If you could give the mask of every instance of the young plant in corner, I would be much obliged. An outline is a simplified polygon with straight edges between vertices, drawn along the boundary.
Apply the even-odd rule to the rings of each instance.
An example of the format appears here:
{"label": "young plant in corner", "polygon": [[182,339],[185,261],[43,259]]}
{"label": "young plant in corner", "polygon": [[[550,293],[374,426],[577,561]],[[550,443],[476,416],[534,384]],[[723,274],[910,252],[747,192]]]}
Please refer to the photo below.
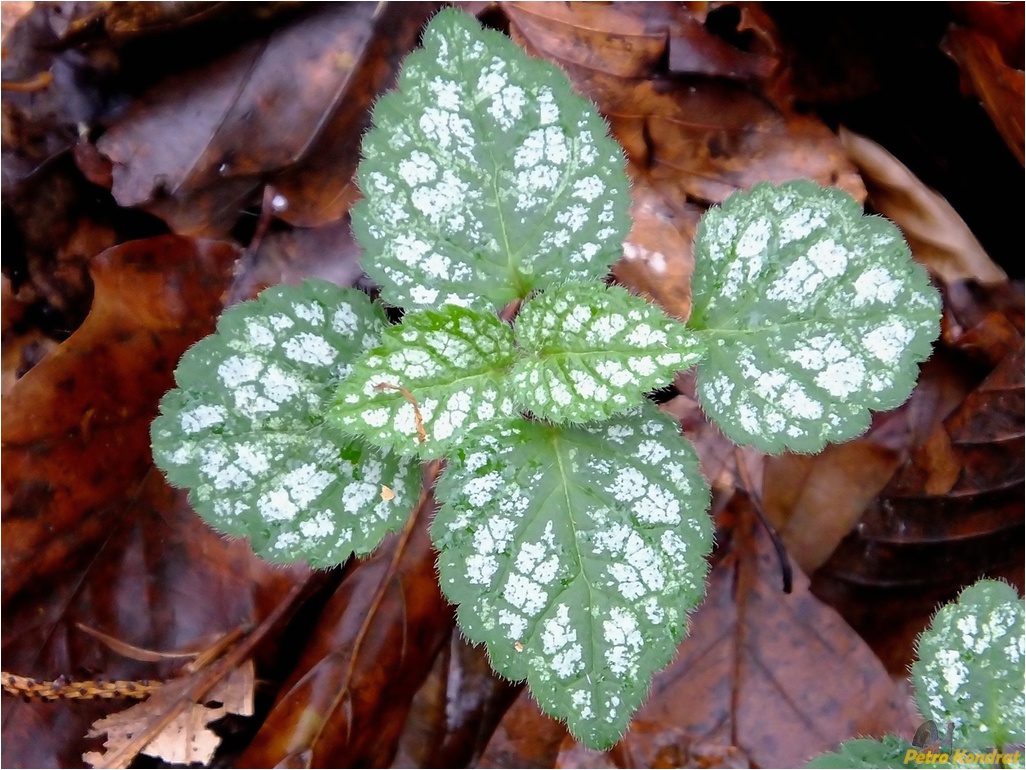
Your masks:
{"label": "young plant in corner", "polygon": [[[528,683],[538,703],[588,746],[607,747],[622,735],[657,671],[669,662],[703,593],[712,538],[708,489],[677,423],[646,402],[643,394],[697,363],[701,405],[731,439],[769,451],[814,451],[864,432],[872,409],[889,409],[905,401],[939,328],[939,297],[890,222],[867,216],[848,195],[801,181],[736,194],[705,216],[697,235],[693,314],[687,326],[642,299],[603,283],[629,229],[629,186],[621,150],[590,103],[573,93],[564,75],[458,11],[444,10],[427,26],[423,49],[408,56],[396,90],[377,102],[357,178],[365,197],[352,213],[353,230],[366,252],[364,270],[380,285],[382,299],[407,311],[396,326],[362,293],[320,282],[277,288],[223,313],[218,330],[185,354],[152,429],[154,458],[173,484],[191,489],[190,503],[214,528],[248,539],[264,558],[329,566],[374,549],[386,532],[402,526],[418,496],[420,461],[445,458],[435,495],[443,503],[432,526],[442,590],[458,608],[459,627],[472,641],[485,644],[496,672]],[[521,308],[513,324],[496,313],[509,306]]]}
{"label": "young plant in corner", "polygon": [[918,660],[912,665],[911,676],[918,710],[926,720],[911,743],[891,734],[880,740],[862,738],[843,743],[836,752],[818,756],[806,766],[810,768],[898,768],[914,766],[949,767],[1023,767],[1026,713],[1023,685],[1026,668],[1026,604],[1010,585],[994,580],[981,580],[962,592],[956,601],[941,607],[917,642]]}

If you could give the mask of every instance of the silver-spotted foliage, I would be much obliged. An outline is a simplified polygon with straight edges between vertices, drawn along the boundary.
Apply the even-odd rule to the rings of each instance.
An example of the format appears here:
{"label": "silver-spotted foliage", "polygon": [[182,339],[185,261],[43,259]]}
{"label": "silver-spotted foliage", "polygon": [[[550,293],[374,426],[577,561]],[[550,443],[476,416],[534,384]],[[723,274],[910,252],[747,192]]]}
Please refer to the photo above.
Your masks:
{"label": "silver-spotted foliage", "polygon": [[[1026,740],[1026,699],[1023,686],[1026,675],[1026,604],[1011,586],[995,580],[982,580],[963,591],[956,601],[941,607],[917,642],[918,659],[911,668],[916,704],[921,715],[935,724],[941,747],[932,750],[937,766],[1023,766],[1022,746]],[[891,735],[882,741],[861,739],[842,744],[836,752],[816,758],[808,767],[909,767],[906,755],[912,745]],[[998,761],[985,756],[995,751],[1005,757]],[[952,725],[949,746],[946,726]]]}
{"label": "silver-spotted foliage", "polygon": [[706,359],[698,371],[698,390],[703,408],[733,440],[771,453],[787,449],[809,453],[862,434],[869,425],[869,410],[891,409],[905,401],[913,390],[918,364],[927,357],[938,331],[939,295],[931,289],[925,272],[911,261],[909,250],[896,226],[879,217],[863,217],[857,202],[840,190],[820,188],[812,182],[798,181],[779,186],[759,185],[745,195],[735,195],[702,218],[696,243],[696,269],[693,282],[694,307],[689,324],[705,342]]}
{"label": "silver-spotted foliage", "polygon": [[353,210],[353,227],[384,300],[409,312],[393,327],[363,294],[318,283],[267,292],[224,313],[217,332],[185,355],[153,429],[154,456],[174,484],[190,488],[193,505],[215,528],[248,538],[267,559],[331,564],[370,549],[412,510],[417,460],[443,458],[448,462],[435,494],[443,504],[432,527],[442,588],[458,608],[459,623],[469,638],[485,644],[499,673],[526,681],[540,704],[590,746],[608,746],[622,734],[657,671],[670,660],[703,593],[712,535],[707,491],[693,451],[674,421],[647,404],[643,394],[697,363],[702,404],[731,437],[763,448],[811,451],[866,428],[869,410],[890,407],[905,397],[938,329],[938,299],[891,224],[864,216],[844,195],[799,182],[737,194],[708,215],[699,233],[694,320],[689,326],[603,280],[629,228],[629,194],[622,153],[591,104],[573,93],[564,75],[458,11],[444,10],[425,29],[424,48],[407,58],[396,90],[377,102],[358,177],[365,199]]}
{"label": "silver-spotted foliage", "polygon": [[[359,291],[311,281],[301,288],[277,287],[264,292],[258,300],[237,305],[221,315],[217,333],[200,341],[184,355],[176,371],[177,388],[165,396],[151,431],[154,459],[175,486],[190,488],[190,504],[213,526],[226,533],[250,538],[256,553],[276,562],[304,560],[318,566],[336,565],[351,552],[366,553],[374,549],[387,531],[401,526],[419,494],[420,473],[416,463],[368,446],[360,439],[347,438],[324,416],[340,382],[349,374],[352,362],[377,343],[385,326],[384,313]],[[396,494],[387,501],[380,496],[383,484]]]}
{"label": "silver-spotted foliage", "polygon": [[600,423],[576,427],[517,419],[455,451],[437,490],[444,503],[434,522],[431,535],[440,552],[439,570],[442,589],[459,608],[459,624],[470,640],[486,643],[495,671],[513,680],[526,679],[541,708],[568,720],[578,738],[591,745],[607,745],[624,731],[631,715],[643,701],[651,676],[670,660],[686,628],[688,614],[704,593],[705,558],[711,543],[711,521],[705,513],[709,494],[692,447],[680,437],[678,424],[649,405]]}
{"label": "silver-spotted foliage", "polygon": [[1026,708],[1023,685],[1026,678],[1026,632],[1024,602],[1008,584],[985,579],[965,590],[955,602],[941,608],[919,640],[917,647],[918,661],[912,666],[912,678],[920,711],[940,724],[954,722],[954,739],[959,745],[1002,748],[1007,745],[1021,745],[1025,742]]}

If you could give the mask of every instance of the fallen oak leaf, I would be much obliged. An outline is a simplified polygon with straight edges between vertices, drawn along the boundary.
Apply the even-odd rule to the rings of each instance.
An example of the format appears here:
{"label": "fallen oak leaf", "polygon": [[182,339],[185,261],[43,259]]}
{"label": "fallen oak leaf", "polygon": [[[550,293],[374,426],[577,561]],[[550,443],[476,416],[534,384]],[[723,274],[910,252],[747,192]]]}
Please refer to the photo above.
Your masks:
{"label": "fallen oak leaf", "polygon": [[149,427],[160,397],[173,382],[172,371],[183,351],[211,328],[238,253],[232,244],[161,235],[115,246],[90,261],[96,296],[86,321],[63,343],[16,382],[4,399],[3,422],[2,591],[5,602],[38,580],[85,564],[108,536],[121,512],[118,503],[133,498],[151,467]]}
{"label": "fallen oak leaf", "polygon": [[[191,703],[187,709],[178,709],[175,718],[160,730],[139,752],[173,763],[186,764],[196,763],[209,764],[220,742],[220,738],[207,726],[229,713],[245,716],[253,715],[253,694],[255,677],[253,664],[251,659],[233,671],[209,691],[204,703]],[[168,710],[176,710],[177,700],[185,697],[191,681],[187,678],[164,685],[146,700],[127,709],[96,721],[86,737],[92,738],[107,734],[104,752],[85,752],[82,759],[92,767],[108,766],[110,752],[117,753],[127,746],[140,731],[144,731],[154,718],[162,717]]]}
{"label": "fallen oak leaf", "polygon": [[[112,768],[127,768],[138,754],[175,721],[181,712],[191,705],[211,700],[208,696],[221,681],[230,675],[252,656],[254,650],[260,642],[296,604],[304,590],[304,584],[300,583],[293,586],[288,593],[257,627],[243,639],[241,643],[208,667],[199,669],[188,677],[174,682],[158,691],[163,708],[158,711],[154,708],[152,716],[124,742],[114,746],[102,757],[104,766]],[[202,662],[198,659],[191,665],[197,665]]]}

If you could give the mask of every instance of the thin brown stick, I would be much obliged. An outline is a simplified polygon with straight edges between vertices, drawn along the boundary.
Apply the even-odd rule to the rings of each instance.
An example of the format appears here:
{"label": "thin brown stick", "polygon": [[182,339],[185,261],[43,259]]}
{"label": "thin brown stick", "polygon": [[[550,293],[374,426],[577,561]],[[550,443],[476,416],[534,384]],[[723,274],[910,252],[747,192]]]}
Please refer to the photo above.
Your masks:
{"label": "thin brown stick", "polygon": [[413,407],[415,415],[415,420],[419,443],[425,443],[428,437],[423,425],[423,421],[419,406],[413,395],[406,388],[389,383],[382,382],[374,386],[374,390],[379,392],[387,390],[391,390],[398,391]]}
{"label": "thin brown stick", "polygon": [[52,84],[54,78],[52,73],[48,71],[44,71],[37,74],[28,80],[20,81],[16,81],[6,80],[0,81],[0,87],[4,91],[13,92],[30,93],[45,89]]}
{"label": "thin brown stick", "polygon": [[762,505],[761,497],[757,492],[750,476],[740,448],[735,446],[734,450],[736,465],[742,484],[746,489],[752,502],[752,507],[766,532],[769,536],[776,553],[781,569],[784,594],[792,594],[793,582],[792,567],[781,538],[775,527],[771,524],[765,515]]}
{"label": "thin brown stick", "polygon": [[294,586],[265,619],[236,646],[202,672],[197,672],[194,680],[188,682],[186,688],[182,690],[167,713],[133,736],[132,740],[104,757],[105,766],[112,768],[127,768],[135,757],[147,744],[170,724],[191,703],[200,702],[214,686],[253,654],[255,648],[295,604],[303,593],[304,583]]}

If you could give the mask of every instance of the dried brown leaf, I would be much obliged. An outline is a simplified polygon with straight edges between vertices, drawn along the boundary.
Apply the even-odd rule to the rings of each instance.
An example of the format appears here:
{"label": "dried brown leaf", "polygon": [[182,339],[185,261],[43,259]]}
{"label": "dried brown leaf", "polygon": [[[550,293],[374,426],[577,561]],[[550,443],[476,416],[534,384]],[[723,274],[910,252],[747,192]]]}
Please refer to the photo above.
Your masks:
{"label": "dried brown leaf", "polygon": [[542,713],[525,688],[506,712],[496,728],[483,754],[476,764],[480,768],[540,768],[555,767],[560,748],[564,741],[571,741],[565,725]]}
{"label": "dried brown leaf", "polygon": [[656,77],[628,77],[596,66],[594,61],[574,59],[579,46],[587,49],[590,31],[585,20],[590,4],[571,4],[559,13],[566,23],[531,27],[532,33],[520,28],[520,5],[509,5],[510,35],[531,53],[558,62],[579,91],[596,102],[631,161],[648,176],[648,181],[674,202],[697,201],[716,204],[738,189],[746,189],[760,181],[780,182],[796,178],[807,178],[843,189],[862,201],[866,191],[833,132],[815,118],[782,112],[771,105],[767,96],[759,96],[740,84],[721,77],[696,77],[686,82]]}
{"label": "dried brown leaf", "polygon": [[[34,323],[31,318],[34,303],[20,299],[12,293],[10,282],[5,275],[2,280],[2,351],[0,394],[5,398],[20,378],[58,346],[58,342],[48,335]],[[32,292],[23,292],[28,296]]]}
{"label": "dried brown leaf", "polygon": [[[282,596],[307,580],[308,570],[298,565],[285,570],[258,560],[243,540],[229,541],[210,529],[187,506],[184,494],[170,491],[157,471],[151,471],[135,497],[122,504],[111,524],[107,538],[94,552],[94,558],[84,568],[36,581],[3,608],[3,660],[13,671],[40,679],[53,679],[64,673],[80,678],[166,681],[174,678],[182,661],[139,662],[125,657],[79,629],[82,623],[135,647],[157,650],[192,648],[197,640],[216,638],[240,626],[254,627],[278,609]],[[87,747],[81,744],[91,722],[108,714],[117,703],[109,701],[5,703],[2,746],[4,766],[73,766]],[[276,656],[273,644],[258,655],[260,665]],[[46,733],[46,742],[32,739]]]}
{"label": "dried brown leaf", "polygon": [[393,763],[393,767],[468,767],[474,765],[490,739],[496,725],[523,687],[500,678],[492,670],[484,646],[473,647],[455,630],[448,643],[436,658],[429,675],[412,700],[409,715],[401,736]]}
{"label": "dried brown leaf", "polygon": [[877,143],[842,127],[840,131],[841,142],[865,181],[873,209],[896,223],[909,243],[917,260],[946,282],[971,279],[985,285],[1001,283],[1009,280],[1004,271],[990,259],[982,246],[956,211],[944,198],[921,182],[909,169]]}
{"label": "dried brown leaf", "polygon": [[250,298],[269,286],[281,284],[298,284],[308,278],[320,278],[344,286],[354,284],[361,276],[360,257],[362,252],[353,238],[348,216],[317,227],[293,229],[270,233],[260,243],[256,253],[247,252],[229,298],[229,303]]}
{"label": "dried brown leaf", "polygon": [[[960,589],[982,576],[1002,577],[1020,585],[1023,578],[1024,398],[1022,318],[1022,286],[1000,285],[987,290],[950,292],[944,343],[925,366],[923,382],[901,414],[908,421],[911,440],[907,459],[816,576],[817,592],[829,599],[872,644],[891,671],[902,671],[912,658],[914,636],[924,627],[938,602],[951,600]],[[1001,360],[994,367],[988,358],[996,351],[995,339],[1005,346]],[[932,373],[943,373],[947,384],[938,388]]]}
{"label": "dried brown leaf", "polygon": [[[962,79],[964,92],[976,94],[1008,147],[1022,165],[1026,159],[1026,149],[1024,145],[1024,111],[1026,107],[1026,75],[1021,68],[1021,60],[1017,69],[1006,63],[998,43],[989,36],[980,31],[953,26],[942,43],[942,49],[958,64]],[[1023,25],[1020,18],[1019,29]]]}
{"label": "dried brown leaf", "polygon": [[547,56],[610,75],[631,78],[648,77],[668,71],[680,74],[698,74],[741,79],[764,79],[772,73],[777,63],[776,58],[764,52],[738,49],[708,29],[703,14],[677,3],[615,3],[509,2],[502,4],[503,10],[534,48]]}
{"label": "dried brown leaf", "polygon": [[694,236],[702,211],[701,207],[686,203],[676,203],[668,199],[642,177],[636,176],[631,187],[632,196],[631,213],[633,225],[624,245],[624,257],[612,267],[613,276],[617,281],[660,305],[671,314],[685,321],[691,313],[691,279],[694,268]]}
{"label": "dried brown leaf", "polygon": [[767,458],[763,478],[763,505],[768,518],[777,527],[789,554],[809,574],[823,564],[855,525],[867,507],[887,484],[901,463],[902,453],[876,440],[871,436],[828,447],[815,456],[790,454]]}
{"label": "dried brown leaf", "polygon": [[[203,703],[193,703],[157,734],[140,752],[170,763],[185,764],[198,763],[208,766],[221,740],[207,725],[230,713],[245,716],[253,715],[254,668],[251,660],[244,664],[210,690]],[[106,766],[109,754],[121,752],[134,737],[145,730],[152,721],[162,718],[166,710],[174,705],[176,698],[181,696],[182,683],[171,682],[142,702],[94,722],[87,737],[94,738],[107,734],[103,752],[86,752],[82,759],[92,767]]]}

